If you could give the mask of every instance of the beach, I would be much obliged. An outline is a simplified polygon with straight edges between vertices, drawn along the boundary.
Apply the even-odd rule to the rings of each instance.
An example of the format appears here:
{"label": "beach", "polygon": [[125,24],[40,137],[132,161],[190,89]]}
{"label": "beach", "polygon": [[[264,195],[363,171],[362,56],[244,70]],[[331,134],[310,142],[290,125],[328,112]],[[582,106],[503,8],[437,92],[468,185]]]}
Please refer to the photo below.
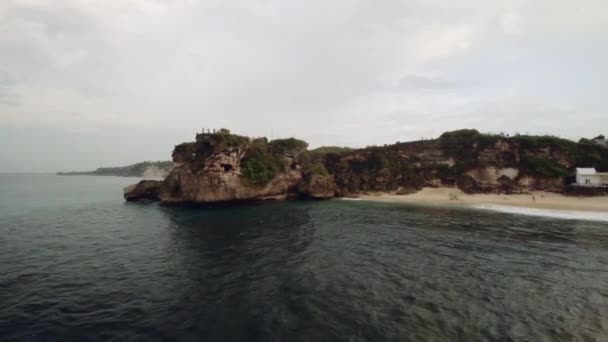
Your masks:
{"label": "beach", "polygon": [[561,194],[548,192],[532,192],[529,194],[467,194],[456,188],[438,187],[440,188],[425,188],[417,193],[406,195],[399,195],[392,193],[370,193],[359,196],[360,199],[372,201],[403,203],[412,203],[446,205],[454,204],[461,205],[478,205],[487,204],[542,209],[577,211],[604,212],[608,212],[608,196],[590,197],[577,197],[565,196]]}

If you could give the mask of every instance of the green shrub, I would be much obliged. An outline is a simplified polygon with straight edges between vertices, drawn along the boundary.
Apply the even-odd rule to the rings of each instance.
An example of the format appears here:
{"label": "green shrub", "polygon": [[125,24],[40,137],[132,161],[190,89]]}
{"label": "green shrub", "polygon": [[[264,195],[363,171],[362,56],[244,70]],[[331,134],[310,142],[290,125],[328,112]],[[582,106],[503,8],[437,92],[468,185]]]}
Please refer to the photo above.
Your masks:
{"label": "green shrub", "polygon": [[389,165],[389,160],[385,153],[382,151],[378,149],[374,149],[369,156],[367,160],[367,163],[366,168],[370,170],[377,171],[388,167]]}
{"label": "green shrub", "polygon": [[465,140],[470,140],[478,136],[480,133],[478,130],[474,129],[460,129],[462,130],[457,130],[453,131],[445,132],[438,138],[441,140],[456,140],[460,141]]}
{"label": "green shrub", "polygon": [[237,147],[245,145],[249,143],[249,138],[247,137],[233,134],[219,133],[211,133],[209,138],[212,146],[217,148],[232,147]]}
{"label": "green shrub", "polygon": [[257,186],[265,185],[273,179],[279,172],[283,172],[285,169],[285,164],[283,158],[279,155],[273,154],[269,152],[267,143],[259,142],[252,145],[247,152],[246,156],[243,158],[241,171],[242,175],[249,184]]}
{"label": "green shrub", "polygon": [[230,147],[235,147],[244,146],[249,143],[249,138],[247,137],[234,134],[231,134],[229,130],[223,128],[213,133],[201,133],[196,135],[196,142],[198,143],[200,152],[203,152],[207,150],[219,150]]}
{"label": "green shrub", "polygon": [[549,148],[553,150],[561,151],[569,155],[575,152],[577,143],[566,139],[547,135],[543,136],[517,135],[511,139],[519,145],[521,151],[531,150],[543,148]]}
{"label": "green shrub", "polygon": [[556,160],[545,158],[540,158],[528,155],[522,155],[520,162],[521,166],[525,173],[531,175],[536,175],[548,177],[563,177],[569,175],[568,170],[559,164]]}
{"label": "green shrub", "polygon": [[595,167],[598,171],[603,172],[608,171],[608,148],[598,145],[592,142],[586,142],[578,144],[574,153],[573,158],[576,166],[585,167]]}
{"label": "green shrub", "polygon": [[475,141],[480,135],[479,131],[472,129],[463,129],[457,131],[447,132],[443,133],[438,140],[440,146],[446,155],[457,160],[471,160],[475,158],[475,149],[474,147]]}
{"label": "green shrub", "polygon": [[327,154],[331,153],[336,154],[351,152],[353,151],[353,149],[349,147],[331,146],[322,146],[315,149],[311,150],[311,152],[322,154]]}
{"label": "green shrub", "polygon": [[315,175],[329,175],[329,173],[325,166],[322,163],[318,162],[320,163],[315,163],[310,166],[311,167],[306,170],[307,173]]}
{"label": "green shrub", "polygon": [[290,153],[295,155],[303,152],[307,150],[308,145],[305,141],[293,138],[289,138],[287,139],[275,139],[268,143],[269,149],[273,154],[283,154]]}
{"label": "green shrub", "polygon": [[328,175],[330,174],[328,170],[325,166],[326,162],[326,157],[325,155],[310,151],[306,151],[297,157],[297,163],[300,164],[302,174],[306,177],[316,174],[319,175]]}

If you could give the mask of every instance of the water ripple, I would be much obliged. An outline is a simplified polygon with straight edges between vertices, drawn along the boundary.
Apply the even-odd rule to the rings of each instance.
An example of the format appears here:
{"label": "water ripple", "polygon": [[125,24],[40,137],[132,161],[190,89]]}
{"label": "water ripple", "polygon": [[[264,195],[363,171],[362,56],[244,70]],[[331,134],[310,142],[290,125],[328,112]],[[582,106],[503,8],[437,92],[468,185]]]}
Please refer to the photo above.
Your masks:
{"label": "water ripple", "polygon": [[[559,219],[450,208],[431,208],[350,201],[268,203],[232,207],[182,208],[124,204],[115,198],[113,178],[102,178],[94,197],[85,201],[68,199],[45,207],[37,200],[35,209],[13,209],[0,213],[0,340],[155,341],[199,340],[214,341],[527,341],[608,341],[608,228],[604,222]],[[56,196],[64,192],[67,183],[63,183]]]}

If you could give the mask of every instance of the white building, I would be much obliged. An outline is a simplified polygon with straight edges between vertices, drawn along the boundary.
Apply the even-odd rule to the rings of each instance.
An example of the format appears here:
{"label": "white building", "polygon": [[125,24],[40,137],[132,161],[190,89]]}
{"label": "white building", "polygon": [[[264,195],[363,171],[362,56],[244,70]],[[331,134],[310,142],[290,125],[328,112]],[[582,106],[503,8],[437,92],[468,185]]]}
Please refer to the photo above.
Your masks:
{"label": "white building", "polygon": [[580,186],[601,187],[608,187],[608,173],[599,173],[593,168],[576,168],[576,184]]}

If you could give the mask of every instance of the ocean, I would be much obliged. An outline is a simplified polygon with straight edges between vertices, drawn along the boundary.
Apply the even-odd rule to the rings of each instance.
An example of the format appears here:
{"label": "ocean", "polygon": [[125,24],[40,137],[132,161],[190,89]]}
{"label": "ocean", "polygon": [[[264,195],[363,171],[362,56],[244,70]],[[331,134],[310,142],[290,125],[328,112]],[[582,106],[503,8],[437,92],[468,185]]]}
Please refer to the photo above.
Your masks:
{"label": "ocean", "polygon": [[274,202],[182,208],[123,202],[122,188],[138,180],[129,178],[88,176],[0,175],[0,341],[608,341],[608,223],[601,219],[544,213],[504,212],[482,208],[433,207],[343,200]]}

